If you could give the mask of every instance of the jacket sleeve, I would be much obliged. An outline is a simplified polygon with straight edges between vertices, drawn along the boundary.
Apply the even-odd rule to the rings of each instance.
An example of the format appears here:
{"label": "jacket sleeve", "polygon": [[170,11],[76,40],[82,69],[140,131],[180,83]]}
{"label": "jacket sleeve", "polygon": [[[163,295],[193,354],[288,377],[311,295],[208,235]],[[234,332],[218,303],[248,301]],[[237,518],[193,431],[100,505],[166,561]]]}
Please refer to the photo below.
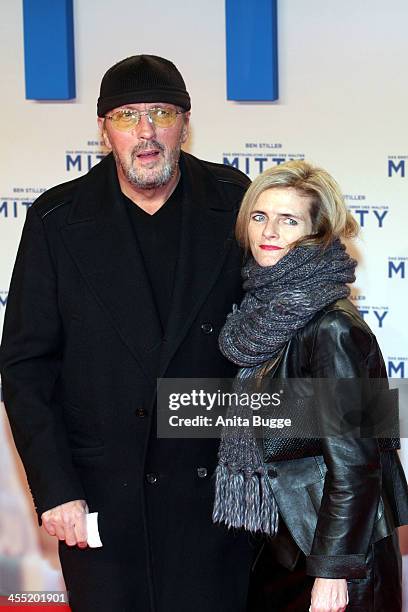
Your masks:
{"label": "jacket sleeve", "polygon": [[378,443],[375,438],[362,438],[347,432],[344,421],[345,415],[356,414],[363,408],[365,384],[369,376],[368,357],[379,350],[374,336],[348,313],[340,310],[327,313],[321,321],[315,335],[311,361],[312,377],[325,380],[319,406],[325,416],[330,415],[330,423],[346,433],[322,438],[323,454],[327,469],[322,499],[311,552],[306,561],[308,575],[331,578],[363,578],[366,573],[365,561],[369,546],[380,498],[381,486],[381,464]]}
{"label": "jacket sleeve", "polygon": [[16,446],[22,460],[39,518],[44,511],[67,501],[84,498],[84,492],[73,465],[62,418],[61,407],[54,399],[55,386],[60,372],[63,344],[62,329],[57,300],[57,281],[47,242],[42,220],[33,206],[28,212],[17,256],[8,297],[0,356],[0,366],[4,399]]}

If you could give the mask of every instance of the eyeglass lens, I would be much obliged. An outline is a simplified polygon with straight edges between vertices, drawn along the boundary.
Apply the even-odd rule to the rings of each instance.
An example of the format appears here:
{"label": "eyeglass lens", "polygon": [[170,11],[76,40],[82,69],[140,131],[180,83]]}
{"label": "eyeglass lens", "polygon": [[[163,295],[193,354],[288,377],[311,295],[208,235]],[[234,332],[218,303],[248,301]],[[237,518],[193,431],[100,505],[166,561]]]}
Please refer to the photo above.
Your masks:
{"label": "eyeglass lens", "polygon": [[130,130],[138,124],[142,115],[147,115],[156,127],[171,127],[175,122],[178,112],[173,109],[154,108],[142,112],[131,109],[125,109],[117,111],[110,117],[115,128],[121,130]]}

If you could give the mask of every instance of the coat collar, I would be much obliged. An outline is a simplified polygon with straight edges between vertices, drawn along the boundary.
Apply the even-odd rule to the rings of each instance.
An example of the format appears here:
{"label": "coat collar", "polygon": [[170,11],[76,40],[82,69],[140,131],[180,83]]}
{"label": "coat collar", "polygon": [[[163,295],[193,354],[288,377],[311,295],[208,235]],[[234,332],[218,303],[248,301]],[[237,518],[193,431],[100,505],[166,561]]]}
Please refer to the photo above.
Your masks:
{"label": "coat collar", "polygon": [[183,152],[179,161],[183,181],[182,224],[176,279],[165,338],[165,342],[151,287],[121,194],[113,156],[109,155],[85,176],[73,202],[67,222],[61,231],[66,246],[101,307],[105,310],[119,335],[150,379],[155,379],[157,375],[164,375],[169,362],[191,326],[201,306],[215,283],[233,239],[232,235],[237,203],[227,199],[214,175],[205,163]]}
{"label": "coat collar", "polygon": [[72,206],[67,225],[62,228],[63,239],[74,260],[100,305],[104,309],[119,335],[138,362],[140,367],[150,379],[155,379],[162,340],[162,330],[151,288],[140,252],[124,203],[117,178],[116,167],[112,155],[108,155],[103,161],[92,169],[86,176]]}
{"label": "coat collar", "polygon": [[194,157],[184,153],[179,161],[183,181],[182,216],[181,237],[176,278],[166,334],[161,356],[159,375],[163,377],[173,355],[185,337],[206,298],[210,292],[219,275],[226,256],[233,242],[233,233],[237,203],[228,200],[223,194],[217,181],[207,165]]}

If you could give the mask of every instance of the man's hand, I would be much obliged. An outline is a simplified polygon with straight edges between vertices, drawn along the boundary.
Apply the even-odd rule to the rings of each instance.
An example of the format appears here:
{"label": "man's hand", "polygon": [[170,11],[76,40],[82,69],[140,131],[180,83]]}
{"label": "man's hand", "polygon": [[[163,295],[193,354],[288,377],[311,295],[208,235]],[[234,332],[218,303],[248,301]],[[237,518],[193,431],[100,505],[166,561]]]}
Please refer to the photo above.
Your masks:
{"label": "man's hand", "polygon": [[85,548],[87,545],[86,516],[88,512],[88,507],[85,500],[75,500],[60,505],[44,512],[41,517],[43,526],[49,535],[58,537],[59,540],[65,540],[66,544],[70,546],[78,545],[79,548]]}
{"label": "man's hand", "polygon": [[345,612],[348,602],[348,598],[347,583],[345,579],[327,579],[319,577],[315,579],[314,585],[312,590],[310,612]]}

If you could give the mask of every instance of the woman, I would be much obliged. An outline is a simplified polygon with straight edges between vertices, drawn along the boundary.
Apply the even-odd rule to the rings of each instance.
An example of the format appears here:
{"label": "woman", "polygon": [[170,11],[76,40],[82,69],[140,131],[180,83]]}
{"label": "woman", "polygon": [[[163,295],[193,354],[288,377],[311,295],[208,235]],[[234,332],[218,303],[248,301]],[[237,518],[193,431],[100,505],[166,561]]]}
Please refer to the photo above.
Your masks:
{"label": "woman", "polygon": [[[327,434],[321,438],[287,439],[269,437],[257,442],[253,427],[226,428],[221,442],[216,479],[215,521],[269,535],[255,570],[249,604],[250,610],[304,610],[334,612],[353,610],[397,612],[401,610],[400,568],[401,562],[395,527],[408,522],[407,484],[395,449],[395,439]],[[337,184],[328,173],[303,161],[292,161],[267,170],[254,181],[245,196],[237,219],[236,236],[249,256],[243,270],[245,296],[241,305],[230,314],[220,336],[220,348],[226,357],[241,367],[235,384],[237,389],[248,388],[249,381],[262,381],[262,389],[281,380],[275,391],[286,379],[307,380],[324,385],[318,394],[319,418],[344,427],[344,417],[352,404],[352,423],[361,424],[374,390],[389,402],[384,361],[374,336],[347,298],[356,263],[347,253],[340,240],[357,235],[357,224],[347,210]],[[237,405],[230,410],[240,416],[247,409]],[[262,594],[261,583],[265,577],[267,589]],[[306,432],[309,419],[306,415],[304,423]]]}

